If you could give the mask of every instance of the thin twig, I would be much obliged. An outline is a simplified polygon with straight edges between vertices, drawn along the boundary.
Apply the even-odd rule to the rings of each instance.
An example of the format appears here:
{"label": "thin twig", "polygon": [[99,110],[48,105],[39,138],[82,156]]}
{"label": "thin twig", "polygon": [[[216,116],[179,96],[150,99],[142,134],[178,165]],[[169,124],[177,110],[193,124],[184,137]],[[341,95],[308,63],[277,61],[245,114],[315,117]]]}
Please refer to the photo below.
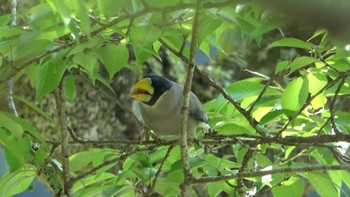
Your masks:
{"label": "thin twig", "polygon": [[160,164],[160,166],[157,171],[153,180],[152,183],[150,190],[147,192],[149,193],[145,195],[147,196],[151,196],[153,192],[157,182],[158,177],[159,177],[162,170],[164,164],[168,157],[169,157],[172,150],[175,146],[174,145],[170,145],[167,151]]}
{"label": "thin twig", "polygon": [[266,91],[270,85],[275,79],[275,76],[271,77],[270,77],[268,81],[266,83],[263,89],[258,96],[256,100],[255,100],[247,111],[247,113],[251,113],[254,108],[256,105],[262,98]]}
{"label": "thin twig", "polygon": [[335,92],[335,94],[330,104],[330,119],[332,130],[333,130],[335,134],[340,134],[340,132],[335,122],[335,117],[334,119],[335,115],[335,105],[337,98],[339,95],[340,91],[344,84],[347,77],[347,75],[344,75],[342,79],[337,88]]}
{"label": "thin twig", "polygon": [[[249,148],[244,157],[240,168],[238,172],[238,173],[242,173],[247,170],[248,163],[252,156],[253,156],[254,150]],[[237,180],[237,185],[236,189],[237,189],[240,196],[244,196],[246,195],[244,190],[243,187],[244,185],[243,178],[239,177]]]}

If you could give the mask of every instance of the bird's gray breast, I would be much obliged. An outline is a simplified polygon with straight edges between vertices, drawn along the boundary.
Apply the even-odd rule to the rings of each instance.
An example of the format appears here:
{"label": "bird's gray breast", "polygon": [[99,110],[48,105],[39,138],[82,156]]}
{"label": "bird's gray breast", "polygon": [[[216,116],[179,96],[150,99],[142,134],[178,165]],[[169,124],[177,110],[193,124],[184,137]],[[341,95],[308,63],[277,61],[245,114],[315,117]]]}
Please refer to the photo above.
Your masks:
{"label": "bird's gray breast", "polygon": [[174,87],[167,91],[162,95],[160,97],[155,104],[151,106],[140,102],[140,108],[141,114],[144,120],[147,127],[152,130],[158,135],[178,135],[180,131],[180,114],[182,99],[182,89],[175,86],[178,84],[174,84]]}

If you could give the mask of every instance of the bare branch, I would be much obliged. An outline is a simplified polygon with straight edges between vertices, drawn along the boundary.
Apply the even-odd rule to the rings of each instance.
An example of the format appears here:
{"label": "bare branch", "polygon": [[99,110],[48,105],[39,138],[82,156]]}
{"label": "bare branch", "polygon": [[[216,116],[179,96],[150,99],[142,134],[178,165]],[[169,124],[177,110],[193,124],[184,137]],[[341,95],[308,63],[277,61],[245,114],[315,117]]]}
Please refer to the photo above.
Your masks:
{"label": "bare branch", "polygon": [[[216,139],[211,139],[193,140],[188,142],[206,145],[227,145],[240,144],[244,145],[248,147],[253,147],[259,144],[277,144],[293,146],[306,147],[313,147],[311,146],[320,147],[335,147],[332,143],[343,141],[344,142],[350,142],[350,135],[346,135],[342,134],[338,135],[321,135],[306,137],[291,136],[281,137],[266,137],[253,135],[240,134],[236,135],[218,136]],[[140,145],[140,140],[87,140],[77,139],[77,141],[69,141],[69,144],[77,144],[106,145],[110,144],[127,145]],[[165,146],[174,145],[178,144],[178,140],[165,140],[159,139],[155,141],[142,141],[142,145],[150,145]],[[60,145],[62,142],[50,141],[46,141],[47,143],[56,145]],[[330,143],[328,146],[327,143]]]}
{"label": "bare branch", "polygon": [[190,94],[194,69],[194,63],[196,47],[197,47],[199,28],[199,18],[201,10],[201,0],[197,0],[194,19],[193,24],[192,30],[192,34],[190,48],[190,56],[189,54],[187,73],[183,91],[183,96],[181,112],[181,125],[180,141],[181,159],[183,167],[184,181],[181,185],[181,197],[186,197],[190,196],[189,187],[191,184],[193,176],[191,170],[189,163],[188,157],[187,132],[187,126],[189,110]]}
{"label": "bare branch", "polygon": [[[241,168],[240,168],[238,173],[242,173],[247,170],[249,160],[250,160],[253,155],[254,151],[253,149],[249,148],[244,157],[241,165]],[[244,192],[243,188],[244,184],[242,176],[241,178],[240,176],[237,180],[237,187],[236,187],[240,196],[246,196],[246,194]]]}
{"label": "bare branch", "polygon": [[72,184],[70,175],[69,160],[69,135],[66,124],[65,105],[65,89],[66,75],[64,74],[59,85],[56,98],[58,114],[58,124],[59,130],[61,134],[61,142],[63,173],[64,190],[64,194],[68,196],[72,196],[72,190],[71,192]]}

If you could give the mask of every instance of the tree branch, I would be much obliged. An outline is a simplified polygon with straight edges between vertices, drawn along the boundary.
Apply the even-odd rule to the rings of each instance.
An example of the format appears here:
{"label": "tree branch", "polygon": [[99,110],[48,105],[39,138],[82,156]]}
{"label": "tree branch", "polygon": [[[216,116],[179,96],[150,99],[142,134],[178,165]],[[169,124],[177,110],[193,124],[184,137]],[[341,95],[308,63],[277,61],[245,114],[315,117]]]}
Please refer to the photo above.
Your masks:
{"label": "tree branch", "polygon": [[261,177],[267,175],[292,173],[299,173],[317,171],[321,171],[342,170],[350,170],[350,165],[324,165],[320,166],[315,166],[299,167],[281,168],[277,168],[272,170],[252,171],[239,173],[235,174],[227,175],[212,177],[208,177],[194,178],[192,183],[196,183],[201,184],[215,182],[228,180],[240,178],[244,178]]}
{"label": "tree branch", "polygon": [[183,96],[181,114],[181,125],[180,141],[181,159],[183,167],[184,181],[181,185],[181,197],[189,197],[190,195],[189,187],[191,184],[193,176],[191,170],[188,159],[187,130],[190,98],[190,94],[194,69],[194,62],[196,49],[198,40],[199,28],[199,20],[201,9],[201,0],[197,0],[196,4],[195,13],[192,30],[192,34],[190,48],[190,53],[189,55],[187,73],[183,91]]}
{"label": "tree branch", "polygon": [[[206,145],[226,145],[241,144],[245,145],[249,147],[255,146],[259,144],[278,144],[292,146],[309,147],[313,146],[322,147],[335,147],[331,144],[327,146],[327,143],[333,143],[342,141],[345,142],[350,142],[350,135],[341,134],[337,135],[321,135],[306,137],[291,136],[281,137],[267,137],[253,135],[240,134],[236,135],[218,136],[216,139],[211,139],[193,140],[189,142],[191,142]],[[139,145],[141,141],[137,140],[84,140],[78,139],[78,141],[69,141],[69,144],[78,144],[105,145],[110,144],[114,145],[116,144],[123,145],[121,144],[130,145]],[[174,145],[178,144],[178,140],[165,140],[159,139],[155,141],[142,141],[142,145],[148,145],[165,146]],[[50,141],[46,141],[47,143],[56,145],[60,145],[62,142]]]}
{"label": "tree branch", "polygon": [[[7,80],[8,92],[8,96],[7,98],[8,102],[8,106],[10,111],[13,115],[17,117],[19,116],[16,108],[14,100],[12,94],[13,96],[13,79],[11,78]],[[17,0],[12,0],[12,13],[14,17],[13,18],[11,24],[12,26],[16,26],[17,24]],[[4,59],[11,64],[13,63],[10,61],[5,57],[1,54],[0,54],[3,58]]]}
{"label": "tree branch", "polygon": [[69,160],[69,135],[66,124],[65,107],[65,90],[66,74],[64,74],[58,87],[56,101],[57,99],[58,120],[58,127],[61,134],[61,148],[62,156],[63,176],[64,190],[64,194],[68,196],[72,196],[72,190],[71,192],[72,184],[70,175]]}

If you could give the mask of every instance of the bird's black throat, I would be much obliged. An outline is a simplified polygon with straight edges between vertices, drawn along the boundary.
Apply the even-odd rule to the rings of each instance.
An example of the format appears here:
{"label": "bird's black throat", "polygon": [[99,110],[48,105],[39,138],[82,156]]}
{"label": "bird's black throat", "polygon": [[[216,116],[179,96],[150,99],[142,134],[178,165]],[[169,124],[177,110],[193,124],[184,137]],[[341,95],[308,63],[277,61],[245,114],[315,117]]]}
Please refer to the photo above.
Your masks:
{"label": "bird's black throat", "polygon": [[144,78],[150,78],[152,82],[152,84],[151,84],[154,89],[154,92],[151,98],[148,102],[143,102],[146,104],[151,106],[155,104],[162,94],[163,95],[166,91],[170,90],[173,85],[173,83],[169,80],[161,76],[155,75],[146,75],[148,76],[144,76]]}

